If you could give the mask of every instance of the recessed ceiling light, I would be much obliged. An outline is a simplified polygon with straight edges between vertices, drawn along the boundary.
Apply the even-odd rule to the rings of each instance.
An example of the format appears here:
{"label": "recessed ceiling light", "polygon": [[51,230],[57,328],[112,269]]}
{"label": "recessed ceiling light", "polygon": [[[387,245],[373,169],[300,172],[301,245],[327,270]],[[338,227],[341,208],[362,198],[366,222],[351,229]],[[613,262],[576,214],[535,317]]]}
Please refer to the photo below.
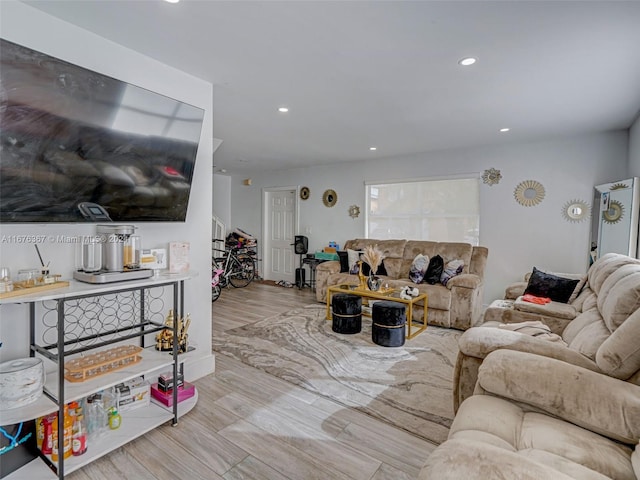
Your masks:
{"label": "recessed ceiling light", "polygon": [[370,149],[368,150],[372,151],[376,151],[377,149],[378,148],[373,146],[368,148]]}
{"label": "recessed ceiling light", "polygon": [[289,109],[286,107],[279,107],[278,110],[280,113],[285,113],[289,112]]}
{"label": "recessed ceiling light", "polygon": [[498,131],[502,132],[506,132],[510,131],[510,128],[508,128],[504,127],[506,128],[502,128]]}
{"label": "recessed ceiling light", "polygon": [[458,63],[463,66],[469,66],[474,64],[475,62],[476,64],[477,59],[473,57],[468,57],[461,59]]}
{"label": "recessed ceiling light", "polygon": [[179,2],[181,0],[164,0],[169,3],[174,3],[174,4]]}

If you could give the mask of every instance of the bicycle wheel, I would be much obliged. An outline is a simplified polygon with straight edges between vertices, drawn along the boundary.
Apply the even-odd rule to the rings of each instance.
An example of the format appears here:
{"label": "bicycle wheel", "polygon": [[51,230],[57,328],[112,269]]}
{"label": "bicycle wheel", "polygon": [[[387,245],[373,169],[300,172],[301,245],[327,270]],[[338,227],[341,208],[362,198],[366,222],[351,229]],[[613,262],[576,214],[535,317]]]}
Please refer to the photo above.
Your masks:
{"label": "bicycle wheel", "polygon": [[255,276],[255,263],[252,257],[237,257],[233,263],[232,261],[231,273],[229,276],[229,281],[233,287],[240,288],[245,287],[251,283]]}
{"label": "bicycle wheel", "polygon": [[212,302],[214,302],[219,298],[221,291],[220,285],[215,285],[217,286],[212,286]]}

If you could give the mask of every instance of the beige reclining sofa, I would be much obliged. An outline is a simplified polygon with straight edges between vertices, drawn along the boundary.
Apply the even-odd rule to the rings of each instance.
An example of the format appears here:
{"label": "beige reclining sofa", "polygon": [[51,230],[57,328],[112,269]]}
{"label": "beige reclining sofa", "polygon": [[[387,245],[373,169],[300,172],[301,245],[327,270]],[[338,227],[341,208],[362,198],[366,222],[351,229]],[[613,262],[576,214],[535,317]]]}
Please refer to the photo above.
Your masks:
{"label": "beige reclining sofa", "polygon": [[558,360],[529,353],[503,349],[490,353],[480,368],[474,395],[463,402],[454,419],[447,440],[432,452],[419,475],[419,480],[636,480],[640,479],[640,386]]}
{"label": "beige reclining sofa", "polygon": [[[482,312],[484,276],[488,253],[488,248],[464,243],[398,240],[352,239],[345,243],[344,250],[362,251],[367,246],[377,246],[384,253],[384,267],[389,275],[381,277],[384,284],[400,289],[404,286],[416,287],[421,293],[428,293],[428,324],[464,330],[480,323]],[[450,279],[446,285],[439,283],[432,285],[425,283],[414,284],[408,276],[413,261],[418,254],[422,254],[430,258],[439,254],[445,263],[452,260],[462,260],[464,265],[462,273]],[[320,302],[326,302],[327,287],[339,284],[359,285],[358,276],[341,271],[340,261],[327,261],[316,266],[316,299]],[[415,308],[413,318],[420,318],[422,314],[421,308]]]}
{"label": "beige reclining sofa", "polygon": [[[567,325],[561,333],[561,341],[550,341],[500,327],[497,322],[489,322],[465,331],[459,340],[459,353],[454,371],[454,411],[467,398],[471,396],[475,387],[479,369],[487,355],[495,350],[506,349],[533,353],[559,360],[632,383],[640,386],[640,260],[623,255],[610,253],[597,260],[588,270],[586,284],[573,304],[579,313]],[[539,374],[543,376],[548,373],[540,369]]]}

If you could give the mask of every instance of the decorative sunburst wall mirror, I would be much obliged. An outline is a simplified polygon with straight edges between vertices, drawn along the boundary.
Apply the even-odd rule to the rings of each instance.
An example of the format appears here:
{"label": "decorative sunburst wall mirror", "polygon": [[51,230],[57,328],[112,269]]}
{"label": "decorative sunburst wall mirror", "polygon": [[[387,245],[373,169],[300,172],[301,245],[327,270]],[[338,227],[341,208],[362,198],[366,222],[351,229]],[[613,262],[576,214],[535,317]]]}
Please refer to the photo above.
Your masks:
{"label": "decorative sunburst wall mirror", "polygon": [[354,219],[358,217],[360,213],[360,208],[356,205],[351,205],[349,208],[349,216]]}
{"label": "decorative sunburst wall mirror", "polygon": [[616,200],[611,200],[609,203],[609,208],[603,212],[603,218],[604,222],[611,224],[615,224],[622,220],[624,213],[624,205],[620,202]]}
{"label": "decorative sunburst wall mirror", "polygon": [[545,191],[543,185],[536,181],[532,180],[526,180],[517,185],[514,191],[514,196],[517,202],[522,205],[528,207],[537,205],[544,199]]}
{"label": "decorative sunburst wall mirror", "polygon": [[586,219],[590,216],[590,206],[585,202],[581,200],[574,199],[569,201],[563,206],[562,213],[565,219],[570,222],[581,222]]}
{"label": "decorative sunburst wall mirror", "polygon": [[491,168],[484,171],[483,176],[482,174],[483,183],[487,184],[492,187],[494,184],[498,184],[502,177],[499,169]]}
{"label": "decorative sunburst wall mirror", "polygon": [[323,202],[326,207],[332,207],[336,204],[337,200],[337,194],[334,189],[329,189],[324,192],[323,197]]}

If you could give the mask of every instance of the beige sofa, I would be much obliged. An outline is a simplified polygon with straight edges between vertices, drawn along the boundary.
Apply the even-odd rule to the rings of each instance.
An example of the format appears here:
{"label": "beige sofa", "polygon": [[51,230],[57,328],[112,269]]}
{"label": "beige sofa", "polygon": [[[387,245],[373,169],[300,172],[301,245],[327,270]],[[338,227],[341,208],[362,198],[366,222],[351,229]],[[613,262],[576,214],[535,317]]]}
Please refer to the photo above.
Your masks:
{"label": "beige sofa", "polygon": [[432,452],[419,475],[419,480],[486,480],[493,479],[516,480],[640,480],[640,386],[629,383],[558,360],[529,353],[500,349],[489,354],[480,368],[475,393],[463,402],[453,422],[447,440]]}
{"label": "beige sofa", "polygon": [[[488,248],[464,243],[398,240],[353,239],[346,242],[343,249],[362,250],[367,246],[377,246],[384,253],[384,265],[388,275],[383,277],[383,284],[400,289],[404,286],[416,287],[421,292],[428,293],[428,324],[465,330],[481,322],[483,296],[484,274],[488,253]],[[440,255],[445,262],[458,259],[465,263],[462,273],[450,279],[446,286],[439,284],[432,285],[425,283],[415,284],[409,278],[410,267],[415,257],[420,253],[429,257]],[[327,287],[343,283],[357,285],[359,276],[340,272],[340,261],[328,261],[318,265],[316,269],[316,299],[320,302],[326,302]],[[419,318],[422,314],[421,309],[415,309],[414,317]]]}
{"label": "beige sofa", "polygon": [[[597,260],[587,271],[587,283],[574,303],[580,313],[563,329],[560,342],[547,341],[525,334],[496,327],[497,322],[490,322],[466,331],[459,339],[459,353],[454,372],[454,410],[466,399],[471,396],[477,380],[479,367],[490,352],[501,349],[507,349],[533,353],[559,360],[632,383],[640,385],[640,260],[618,254],[609,253]],[[539,374],[544,377],[547,373],[540,369]]]}

